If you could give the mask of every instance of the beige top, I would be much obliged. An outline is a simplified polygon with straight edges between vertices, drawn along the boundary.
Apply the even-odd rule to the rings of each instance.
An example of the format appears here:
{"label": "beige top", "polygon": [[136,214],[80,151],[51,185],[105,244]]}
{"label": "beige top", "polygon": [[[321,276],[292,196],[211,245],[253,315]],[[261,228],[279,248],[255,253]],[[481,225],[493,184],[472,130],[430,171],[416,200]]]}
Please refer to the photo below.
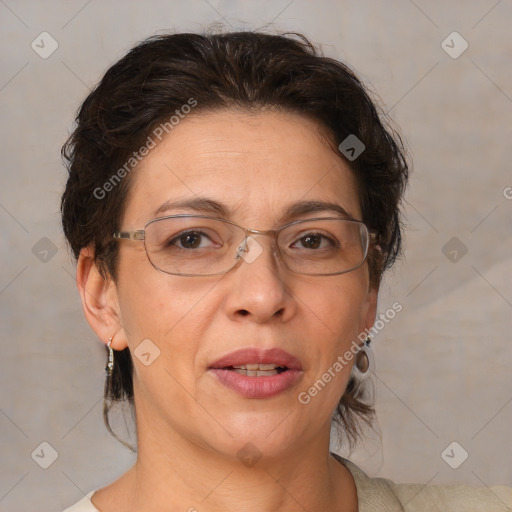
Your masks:
{"label": "beige top", "polygon": [[512,487],[505,486],[483,487],[474,487],[462,485],[397,484],[386,478],[370,478],[356,465],[332,452],[335,458],[341,462],[350,470],[356,483],[359,507],[359,512],[502,512],[512,512]]}
{"label": "beige top", "polygon": [[[350,461],[332,453],[334,457],[348,468],[352,475],[356,484],[359,508],[359,512],[512,512],[512,487],[496,486],[488,488],[457,485],[397,484],[388,479],[368,477],[362,470]],[[63,512],[100,512],[91,502],[91,498],[95,491],[91,491],[80,501]]]}

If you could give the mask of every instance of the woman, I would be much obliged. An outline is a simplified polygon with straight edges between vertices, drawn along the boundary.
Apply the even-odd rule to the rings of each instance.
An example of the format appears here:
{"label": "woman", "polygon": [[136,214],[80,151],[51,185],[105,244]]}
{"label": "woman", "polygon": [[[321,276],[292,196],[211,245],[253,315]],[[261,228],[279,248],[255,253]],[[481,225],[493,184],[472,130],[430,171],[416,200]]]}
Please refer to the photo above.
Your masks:
{"label": "woman", "polygon": [[409,172],[400,139],[384,123],[359,80],[345,65],[318,55],[306,38],[245,32],[212,35],[180,34],[154,37],[142,42],[111,68],[81,106],[75,131],[63,149],[70,173],[62,201],[63,228],[77,262],[77,282],[87,320],[108,349],[105,416],[112,401],[128,400],[134,407],[137,429],[137,463],[116,481],[88,495],[68,511],[143,511],[174,510],[201,511],[258,510],[262,511],[509,510],[511,489],[400,485],[384,479],[370,478],[352,463],[329,451],[331,421],[335,419],[346,441],[353,444],[359,435],[358,419],[370,424],[374,411],[367,399],[364,378],[370,371],[369,333],[374,323],[380,279],[401,252],[400,203]]}

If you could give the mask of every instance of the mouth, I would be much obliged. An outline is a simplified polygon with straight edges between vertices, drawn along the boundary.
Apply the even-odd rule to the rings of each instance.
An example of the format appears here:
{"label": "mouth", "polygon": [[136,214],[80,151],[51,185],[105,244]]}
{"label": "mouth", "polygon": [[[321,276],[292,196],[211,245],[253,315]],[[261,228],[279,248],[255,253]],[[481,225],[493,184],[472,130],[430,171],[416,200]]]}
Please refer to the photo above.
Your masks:
{"label": "mouth", "polygon": [[286,366],[278,366],[272,363],[266,364],[250,364],[235,366],[231,366],[222,368],[228,370],[233,371],[236,373],[250,377],[266,377],[279,374],[289,370]]}
{"label": "mouth", "polygon": [[[214,362],[210,365],[210,369],[223,369],[232,370],[245,375],[254,376],[259,376],[257,372],[267,372],[271,375],[289,370],[302,370],[302,366],[300,360],[296,357],[281,349],[277,348],[266,349],[244,348],[232,352]],[[266,377],[267,373],[261,375]]]}
{"label": "mouth", "polygon": [[303,374],[302,367],[299,359],[280,349],[275,348],[266,350],[252,349],[242,349],[231,353],[211,364],[209,370],[221,384],[247,398],[268,398],[288,390],[296,384]]}

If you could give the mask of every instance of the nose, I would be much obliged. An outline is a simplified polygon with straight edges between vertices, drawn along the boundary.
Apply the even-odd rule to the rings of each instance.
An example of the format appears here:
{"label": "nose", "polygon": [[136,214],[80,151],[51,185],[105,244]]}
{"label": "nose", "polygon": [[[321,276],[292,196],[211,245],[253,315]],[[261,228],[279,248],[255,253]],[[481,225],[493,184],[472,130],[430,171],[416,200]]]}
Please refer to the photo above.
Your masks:
{"label": "nose", "polygon": [[256,236],[249,236],[245,244],[241,246],[237,252],[241,261],[230,272],[227,277],[228,296],[225,305],[227,314],[232,320],[239,321],[244,319],[258,323],[263,323],[278,320],[282,322],[288,321],[296,314],[297,305],[289,287],[291,276],[279,261],[270,237]]}

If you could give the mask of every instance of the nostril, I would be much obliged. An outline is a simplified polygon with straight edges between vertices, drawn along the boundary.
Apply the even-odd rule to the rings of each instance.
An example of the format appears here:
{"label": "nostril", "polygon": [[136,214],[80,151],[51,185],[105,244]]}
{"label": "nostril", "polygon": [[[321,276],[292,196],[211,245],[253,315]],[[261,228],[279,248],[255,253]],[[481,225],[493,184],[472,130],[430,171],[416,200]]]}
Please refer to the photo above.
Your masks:
{"label": "nostril", "polygon": [[246,316],[250,314],[249,313],[247,310],[241,309],[243,310],[239,310],[239,314],[242,316]]}

